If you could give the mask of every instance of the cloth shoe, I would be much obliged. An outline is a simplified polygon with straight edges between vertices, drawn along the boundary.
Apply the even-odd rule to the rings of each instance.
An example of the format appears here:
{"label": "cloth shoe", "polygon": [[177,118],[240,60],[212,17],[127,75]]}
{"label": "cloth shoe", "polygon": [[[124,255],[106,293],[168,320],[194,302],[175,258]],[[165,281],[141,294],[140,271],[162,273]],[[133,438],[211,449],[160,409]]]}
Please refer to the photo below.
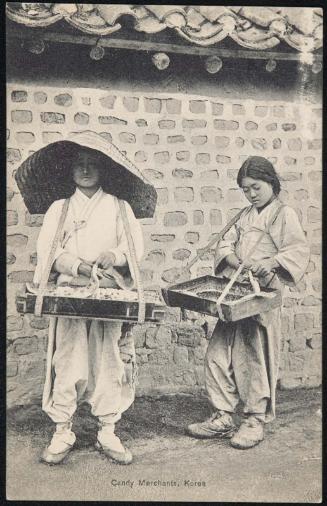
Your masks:
{"label": "cloth shoe", "polygon": [[49,446],[45,449],[41,457],[41,461],[45,462],[49,464],[60,464],[72,449],[76,439],[74,432],[70,429],[72,425],[70,421],[69,423],[63,423],[57,424],[56,429]]}
{"label": "cloth shoe", "polygon": [[227,412],[219,410],[215,413],[208,419],[202,422],[196,423],[190,425],[186,428],[186,432],[190,435],[197,438],[231,438],[236,428],[233,421],[232,416]]}
{"label": "cloth shoe", "polygon": [[248,416],[241,424],[238,430],[232,438],[230,442],[232,447],[239,449],[246,449],[251,448],[260,443],[264,438],[264,423],[260,420],[254,416]]}
{"label": "cloth shoe", "polygon": [[107,457],[120,464],[127,465],[131,463],[133,458],[131,453],[128,449],[124,447],[119,438],[114,432],[114,424],[107,424],[102,426],[101,430],[98,433],[96,445],[96,448],[104,453]]}

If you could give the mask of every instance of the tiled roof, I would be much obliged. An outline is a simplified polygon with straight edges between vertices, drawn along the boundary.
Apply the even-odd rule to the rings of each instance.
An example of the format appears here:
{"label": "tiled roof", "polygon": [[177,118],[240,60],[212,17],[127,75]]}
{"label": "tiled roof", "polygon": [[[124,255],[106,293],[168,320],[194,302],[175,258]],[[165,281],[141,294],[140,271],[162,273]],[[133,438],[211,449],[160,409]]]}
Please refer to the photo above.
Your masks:
{"label": "tiled roof", "polygon": [[30,3],[21,3],[15,2],[6,4],[7,14],[11,20],[32,27],[45,27],[53,24],[62,19],[83,32],[103,36],[107,36],[121,29],[124,24],[124,18],[120,19],[124,14],[134,17],[134,30],[150,34],[154,34],[169,28],[174,30],[183,38],[196,45],[209,46],[230,37],[240,45],[247,48],[261,50],[272,48],[283,41],[293,48],[300,51],[314,51],[322,46],[323,28],[322,9],[317,8],[279,7],[256,7],[244,6],[240,7],[212,6],[152,5],[106,4],[92,4]]}

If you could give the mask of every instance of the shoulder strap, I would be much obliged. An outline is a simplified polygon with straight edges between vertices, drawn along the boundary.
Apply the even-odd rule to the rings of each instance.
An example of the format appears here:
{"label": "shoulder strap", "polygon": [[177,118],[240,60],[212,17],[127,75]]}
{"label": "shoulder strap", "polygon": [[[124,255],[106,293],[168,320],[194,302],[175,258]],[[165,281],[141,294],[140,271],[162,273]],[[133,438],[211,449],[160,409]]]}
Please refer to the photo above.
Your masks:
{"label": "shoulder strap", "polygon": [[139,310],[138,311],[138,322],[142,324],[145,320],[145,301],[143,285],[141,278],[140,271],[137,259],[135,247],[126,210],[125,202],[117,198],[118,202],[120,211],[126,236],[128,243],[129,251],[134,272],[136,285],[138,293]]}
{"label": "shoulder strap", "polygon": [[69,198],[64,201],[62,208],[61,213],[59,220],[57,229],[52,243],[45,267],[42,273],[41,279],[36,298],[34,313],[37,316],[41,316],[44,295],[53,263],[54,257],[60,238],[65,220],[67,215],[70,200]]}

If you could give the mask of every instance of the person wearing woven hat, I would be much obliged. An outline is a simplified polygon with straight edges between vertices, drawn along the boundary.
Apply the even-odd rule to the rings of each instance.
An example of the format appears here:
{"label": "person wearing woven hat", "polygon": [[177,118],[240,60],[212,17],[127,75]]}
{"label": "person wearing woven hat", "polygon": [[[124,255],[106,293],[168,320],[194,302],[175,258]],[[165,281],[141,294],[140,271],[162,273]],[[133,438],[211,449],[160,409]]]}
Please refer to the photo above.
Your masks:
{"label": "person wearing woven hat", "polygon": [[[25,201],[31,206],[32,183],[25,183],[32,174],[37,174],[40,188],[47,188],[42,195],[38,191],[39,206],[49,206],[41,200],[48,195],[52,203],[46,212],[37,242],[37,264],[34,277],[34,285],[40,286],[55,235],[61,220],[62,230],[60,240],[53,253],[52,274],[57,276],[56,285],[82,286],[88,285],[95,271],[103,273],[99,286],[117,288],[118,279],[130,289],[134,284],[136,273],[132,261],[121,209],[121,200],[111,193],[111,189],[117,193],[117,178],[125,178],[126,184],[119,183],[118,191],[124,192],[132,179],[134,192],[129,190],[134,208],[142,216],[142,206],[149,205],[151,198],[145,204],[138,199],[136,203],[132,200],[143,183],[146,192],[147,186],[136,172],[124,173],[127,161],[101,137],[94,133],[80,132],[67,141],[61,141],[43,148],[38,155],[26,162],[17,178]],[[49,445],[44,451],[41,460],[50,464],[59,464],[73,448],[76,438],[72,428],[72,419],[79,401],[86,400],[91,406],[91,413],[100,420],[96,447],[117,463],[128,464],[132,461],[132,454],[121,442],[115,432],[115,425],[125,410],[132,404],[135,394],[135,351],[131,333],[126,331],[122,338],[122,323],[117,321],[89,320],[78,318],[50,317],[49,340],[53,345],[48,350],[48,366],[43,395],[42,408],[56,424],[56,429]],[[143,252],[143,239],[141,227],[130,204],[124,200],[126,216],[137,262],[141,259]],[[53,199],[52,191],[65,192],[71,187],[69,199]],[[48,175],[44,173],[50,171],[50,184],[46,187]],[[63,217],[65,201],[68,205]]]}
{"label": "person wearing woven hat", "polygon": [[[280,307],[255,316],[234,322],[218,321],[209,343],[205,359],[205,381],[208,397],[215,411],[209,419],[202,422],[190,424],[187,428],[188,435],[200,438],[229,438],[232,446],[238,449],[250,448],[261,442],[264,437],[264,424],[275,418],[275,394],[279,364],[279,356],[281,336],[281,320]],[[309,260],[309,248],[296,212],[291,207],[282,204],[278,197],[281,187],[276,171],[270,161],[263,157],[251,156],[242,164],[237,177],[237,182],[251,205],[244,209],[239,220],[229,231],[217,246],[214,263],[215,273],[230,279],[245,259],[245,269],[237,280],[249,280],[249,276],[255,276],[260,286],[281,289],[283,284],[296,285],[305,273]],[[240,400],[243,404],[243,420],[238,430],[234,424],[233,415]],[[253,253],[247,258],[252,248]],[[260,234],[262,239],[257,243]]]}

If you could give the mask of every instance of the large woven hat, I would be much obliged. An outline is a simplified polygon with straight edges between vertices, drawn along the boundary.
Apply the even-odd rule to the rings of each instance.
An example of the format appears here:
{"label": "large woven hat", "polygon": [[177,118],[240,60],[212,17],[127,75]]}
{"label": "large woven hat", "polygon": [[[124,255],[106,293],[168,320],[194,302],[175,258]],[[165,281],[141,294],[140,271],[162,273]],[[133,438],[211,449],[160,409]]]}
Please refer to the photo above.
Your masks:
{"label": "large woven hat", "polygon": [[132,162],[113,144],[95,132],[89,131],[71,133],[66,139],[52,143],[40,149],[27,158],[16,171],[15,178],[27,208],[31,214],[44,214],[53,201],[71,196],[75,190],[75,186],[72,180],[69,160],[79,147],[88,148],[92,153],[96,152],[101,161],[102,172],[103,176],[101,184],[104,191],[128,202],[131,206],[136,217],[140,218],[153,217],[157,198],[156,190],[144,177]]}

